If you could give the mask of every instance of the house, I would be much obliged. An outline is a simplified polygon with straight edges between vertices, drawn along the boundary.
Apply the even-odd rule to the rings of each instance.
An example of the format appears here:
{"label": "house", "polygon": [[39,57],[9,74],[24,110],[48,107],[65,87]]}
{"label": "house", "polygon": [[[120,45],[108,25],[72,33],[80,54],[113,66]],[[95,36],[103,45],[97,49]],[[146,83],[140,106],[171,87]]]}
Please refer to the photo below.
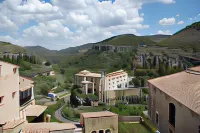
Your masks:
{"label": "house", "polygon": [[[19,71],[18,73],[19,66],[18,66],[8,63],[0,61],[0,125],[2,125],[9,121],[13,120],[17,118],[19,119],[20,118],[19,113],[20,108],[19,97]],[[5,115],[8,114],[10,115]]]}
{"label": "house", "polygon": [[[85,94],[90,94],[88,93],[94,94],[96,93],[100,95],[102,94],[101,81],[101,74],[95,73],[89,72],[91,71],[84,70],[76,74],[75,75],[74,85],[81,86],[82,86]],[[99,99],[100,100],[102,100],[100,96]]]}
{"label": "house", "polygon": [[191,68],[181,72],[174,74],[158,78],[152,79],[148,81],[149,88],[148,109],[148,114],[153,123],[156,125],[161,133],[199,133],[200,131],[200,66],[192,68]]}
{"label": "house", "polygon": [[120,70],[118,71],[106,74],[106,90],[116,90],[128,88],[128,73],[123,70]]}
{"label": "house", "polygon": [[[33,89],[34,85],[32,80],[24,77],[19,76],[19,70],[18,72],[19,66],[15,65],[1,61],[0,62],[0,133],[15,133],[20,132],[23,127],[25,123],[26,126],[33,123],[40,123],[41,126],[45,126],[45,123],[46,121],[50,122],[50,117],[51,116],[47,115],[48,120],[47,121],[45,115],[44,113],[47,107],[45,106],[35,105],[34,93]],[[51,130],[48,131],[51,132]],[[67,129],[62,129],[65,130]]]}
{"label": "house", "polygon": [[108,111],[103,111],[101,112],[97,112],[81,113],[80,116],[80,124],[82,125],[83,129],[83,133],[118,133],[118,115]]}
{"label": "house", "polygon": [[102,101],[106,101],[105,97],[106,98],[107,97],[105,93],[105,91],[111,91],[127,89],[128,87],[128,75],[125,71],[121,70],[114,72],[106,74],[93,73],[89,71],[85,70],[75,74],[74,86],[75,85],[80,86],[82,87],[85,94],[98,94],[99,100]]}

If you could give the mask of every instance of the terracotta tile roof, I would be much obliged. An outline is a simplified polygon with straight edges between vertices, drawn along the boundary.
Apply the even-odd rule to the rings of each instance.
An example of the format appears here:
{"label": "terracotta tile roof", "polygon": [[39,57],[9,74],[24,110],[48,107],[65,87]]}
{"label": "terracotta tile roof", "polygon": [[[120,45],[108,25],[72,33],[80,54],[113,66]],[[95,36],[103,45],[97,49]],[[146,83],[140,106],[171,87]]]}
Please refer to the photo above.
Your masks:
{"label": "terracotta tile roof", "polygon": [[85,118],[91,118],[104,117],[108,117],[117,116],[117,114],[107,111],[102,111],[100,112],[95,112],[81,113],[81,115]]}
{"label": "terracotta tile roof", "polygon": [[35,85],[33,85],[34,81],[33,80],[20,76],[20,78],[18,79],[20,79],[19,83],[20,91],[24,91],[28,89],[29,89]]}
{"label": "terracotta tile roof", "polygon": [[79,76],[92,77],[101,77],[101,74],[97,73],[91,73],[90,71],[84,70],[75,75]]}
{"label": "terracotta tile roof", "polygon": [[26,112],[26,116],[36,116],[37,117],[41,115],[47,108],[47,106],[35,105],[29,105],[31,106],[27,107]]}
{"label": "terracotta tile roof", "polygon": [[[198,114],[200,114],[200,75],[187,72],[188,71],[184,71],[179,73],[178,73],[162,77],[149,80],[147,81],[151,84],[165,93],[179,102],[187,107],[193,111]],[[195,68],[190,68],[194,70],[198,69],[199,71],[199,67]]]}
{"label": "terracotta tile roof", "polygon": [[74,124],[70,123],[27,123],[26,125],[25,123],[22,129],[23,133],[31,133],[29,132],[37,133],[35,132],[42,133],[47,133],[55,131],[69,130],[73,130],[77,128],[76,127]]}
{"label": "terracotta tile roof", "polygon": [[107,77],[110,77],[119,75],[123,74],[127,74],[124,70],[120,70],[118,71],[106,74]]}
{"label": "terracotta tile roof", "polygon": [[25,122],[23,119],[18,119],[20,120],[15,120],[7,122],[3,127],[3,131],[4,130],[12,129],[20,125]]}

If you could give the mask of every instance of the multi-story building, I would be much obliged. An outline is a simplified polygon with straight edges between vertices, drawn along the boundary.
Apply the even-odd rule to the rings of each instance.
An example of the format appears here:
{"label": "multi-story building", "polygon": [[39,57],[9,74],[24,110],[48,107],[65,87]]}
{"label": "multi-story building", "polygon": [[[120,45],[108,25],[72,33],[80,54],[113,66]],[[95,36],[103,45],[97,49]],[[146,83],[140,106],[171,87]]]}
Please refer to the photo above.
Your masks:
{"label": "multi-story building", "polygon": [[118,115],[108,111],[104,111],[100,112],[96,112],[82,113],[80,116],[80,123],[82,126],[83,127],[82,132],[85,133],[118,133]]}
{"label": "multi-story building", "polygon": [[0,61],[0,125],[2,125],[9,121],[13,120],[18,119],[20,118],[19,113],[20,106],[19,99],[19,74],[18,70],[19,66],[14,65]]}
{"label": "multi-story building", "polygon": [[[34,94],[33,87],[34,87],[32,79],[28,79],[24,77],[21,77],[20,78],[18,68],[19,70],[19,66],[18,66],[8,63],[0,61],[0,133],[18,133],[23,128],[24,124],[30,127],[30,123],[36,122],[37,123],[46,121],[50,122],[50,117],[48,114],[48,118],[44,117],[44,111],[45,111],[47,107],[45,106],[35,105]],[[52,129],[61,129],[58,127],[62,127],[64,131],[68,129],[69,128],[63,128],[63,125],[61,126],[54,124],[55,125],[52,124],[55,128]],[[47,127],[44,123],[40,123],[40,127]],[[71,129],[75,129],[73,125]],[[48,131],[51,132],[51,130]]]}
{"label": "multi-story building", "polygon": [[124,71],[124,70],[120,70],[118,71],[106,74],[106,90],[117,90],[124,89],[128,88],[128,76],[127,72]]}
{"label": "multi-story building", "polygon": [[148,114],[153,123],[157,126],[161,133],[199,133],[200,131],[200,66],[185,70],[187,71],[185,71],[170,75],[154,79],[152,79],[148,81],[149,87],[148,110]]}
{"label": "multi-story building", "polygon": [[[84,92],[85,94],[89,94],[89,93],[93,94],[98,93],[96,94],[101,95],[102,91],[101,84],[101,74],[95,73],[90,72],[90,71],[85,70],[80,72],[76,74],[75,73],[75,78],[74,85],[80,86],[83,87]],[[101,97],[99,97],[100,99],[98,100],[102,100]]]}
{"label": "multi-story building", "polygon": [[104,74],[94,73],[92,73],[86,70],[84,70],[75,75],[75,78],[74,85],[77,85],[83,87],[84,92],[86,95],[89,94],[98,94],[100,102],[101,101],[103,101],[107,97],[109,96],[105,96],[105,91],[110,91],[127,89],[128,87],[128,75],[125,71],[121,70],[115,72],[109,73],[104,76]]}

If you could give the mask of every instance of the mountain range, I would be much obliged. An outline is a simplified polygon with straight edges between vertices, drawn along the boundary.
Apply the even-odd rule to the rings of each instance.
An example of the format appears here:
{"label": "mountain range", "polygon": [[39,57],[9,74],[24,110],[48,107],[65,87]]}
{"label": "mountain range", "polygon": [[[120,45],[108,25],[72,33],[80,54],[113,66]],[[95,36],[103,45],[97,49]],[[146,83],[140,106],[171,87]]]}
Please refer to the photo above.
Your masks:
{"label": "mountain range", "polygon": [[59,58],[60,56],[64,56],[77,54],[86,52],[90,49],[92,48],[93,44],[100,44],[122,45],[126,45],[137,46],[141,43],[143,43],[149,46],[155,45],[173,48],[179,48],[196,52],[200,52],[200,22],[196,22],[191,25],[188,26],[183,29],[182,29],[173,35],[160,35],[142,36],[138,36],[131,34],[127,34],[115,36],[96,43],[90,43],[75,47],[72,47],[60,50],[50,50],[41,46],[33,46],[21,47],[16,45],[12,45],[11,43],[4,42],[0,42],[0,52],[31,52],[36,54],[42,57],[49,59],[55,58]]}

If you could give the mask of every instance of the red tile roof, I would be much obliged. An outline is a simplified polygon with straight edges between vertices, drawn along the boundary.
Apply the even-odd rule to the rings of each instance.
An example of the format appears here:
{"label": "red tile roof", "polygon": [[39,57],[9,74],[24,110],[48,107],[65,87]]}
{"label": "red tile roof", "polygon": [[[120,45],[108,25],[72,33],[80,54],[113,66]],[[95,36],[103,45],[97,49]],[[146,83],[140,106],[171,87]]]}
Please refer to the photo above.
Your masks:
{"label": "red tile roof", "polygon": [[[200,114],[200,75],[191,73],[186,71],[185,71],[162,77],[149,80],[147,81],[151,84],[168,95],[176,100],[187,107],[191,110],[198,114]],[[199,67],[195,67],[197,68],[191,68],[191,70],[199,70]]]}

